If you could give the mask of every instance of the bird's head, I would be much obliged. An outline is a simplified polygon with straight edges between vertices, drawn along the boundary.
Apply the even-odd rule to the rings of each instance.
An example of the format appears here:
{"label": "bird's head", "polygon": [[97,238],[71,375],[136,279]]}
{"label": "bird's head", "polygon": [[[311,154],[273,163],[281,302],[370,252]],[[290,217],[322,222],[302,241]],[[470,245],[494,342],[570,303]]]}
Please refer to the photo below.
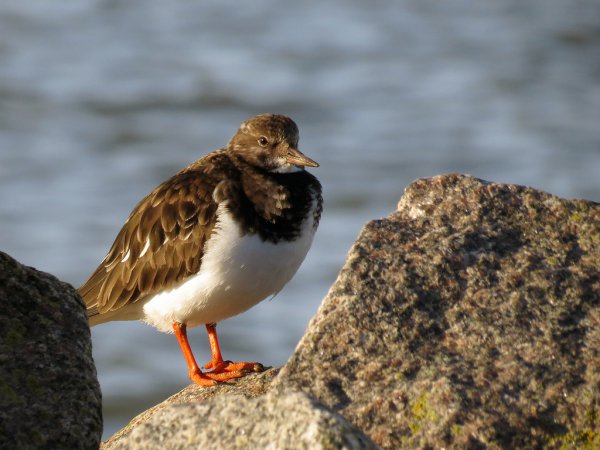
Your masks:
{"label": "bird's head", "polygon": [[262,168],[271,172],[286,173],[301,170],[305,167],[319,167],[318,163],[308,157],[298,150],[299,131],[297,126],[293,120],[286,116],[273,114],[262,114],[252,117],[243,123],[228,144],[227,150],[238,156],[247,163],[253,166]]}

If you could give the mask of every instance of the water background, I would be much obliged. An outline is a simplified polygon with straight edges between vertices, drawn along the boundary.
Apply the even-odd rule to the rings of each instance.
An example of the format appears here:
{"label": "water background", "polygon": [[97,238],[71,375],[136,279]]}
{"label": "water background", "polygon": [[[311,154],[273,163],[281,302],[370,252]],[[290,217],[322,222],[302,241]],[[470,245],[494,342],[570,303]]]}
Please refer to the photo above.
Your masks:
{"label": "water background", "polygon": [[[405,186],[418,177],[461,171],[489,180],[530,185],[561,196],[600,200],[600,1],[518,0],[475,2],[465,0],[357,1],[332,0],[295,2],[264,0],[243,3],[231,1],[89,0],[58,2],[26,0],[0,3],[0,250],[79,287],[102,259],[132,207],[157,184],[205,153],[224,145],[242,121],[256,113],[275,112],[291,115],[301,128],[300,149],[322,164],[313,171],[324,184],[325,212],[312,249],[296,277],[276,298],[218,326],[225,358],[281,365],[288,358],[339,270],[352,243],[364,223],[392,212]],[[186,367],[175,338],[138,323],[110,323],[93,329],[94,355],[104,396],[105,438],[126,424],[133,416],[188,384]],[[207,361],[210,355],[204,329],[193,329],[189,335],[199,361]]]}

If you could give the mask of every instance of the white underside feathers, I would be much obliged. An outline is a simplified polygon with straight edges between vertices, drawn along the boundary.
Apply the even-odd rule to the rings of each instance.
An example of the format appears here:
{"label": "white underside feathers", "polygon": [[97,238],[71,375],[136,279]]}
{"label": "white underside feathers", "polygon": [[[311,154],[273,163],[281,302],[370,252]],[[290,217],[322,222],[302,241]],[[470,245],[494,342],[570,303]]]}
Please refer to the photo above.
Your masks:
{"label": "white underside feathers", "polygon": [[168,332],[172,331],[172,322],[177,321],[192,326],[209,323],[215,323],[243,312],[266,298],[279,292],[296,272],[307,254],[313,239],[315,229],[312,212],[304,221],[301,234],[295,241],[280,241],[276,244],[261,240],[258,235],[243,235],[239,226],[233,219],[225,204],[220,204],[217,211],[218,219],[213,235],[206,244],[200,271],[196,274],[187,278],[171,289],[150,297],[144,302],[142,319],[162,331]]}

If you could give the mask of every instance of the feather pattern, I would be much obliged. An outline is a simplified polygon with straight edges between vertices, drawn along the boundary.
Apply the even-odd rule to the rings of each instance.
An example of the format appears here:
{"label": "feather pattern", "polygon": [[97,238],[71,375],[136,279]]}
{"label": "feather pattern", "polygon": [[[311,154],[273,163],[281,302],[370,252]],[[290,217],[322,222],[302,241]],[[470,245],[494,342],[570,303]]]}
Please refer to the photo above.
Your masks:
{"label": "feather pattern", "polygon": [[306,171],[284,174],[271,173],[252,168],[221,149],[200,159],[157,187],[134,208],[103,261],[89,279],[79,290],[86,303],[90,317],[116,310],[173,286],[199,271],[206,243],[211,236],[217,220],[216,213],[219,203],[226,201],[233,216],[249,234],[258,234],[263,240],[275,243],[281,240],[289,241],[295,239],[301,231],[300,226],[315,198],[317,206],[313,214],[315,229],[318,224],[322,208],[322,200],[319,181]]}
{"label": "feather pattern", "polygon": [[[188,167],[156,188],[134,208],[103,261],[89,279],[79,290],[91,315],[118,309],[127,303],[135,301],[159,290],[168,288],[184,278],[198,272],[205,242],[210,236],[216,220],[217,203],[212,199],[212,192],[219,179],[219,175],[208,169],[214,168],[216,161],[227,158],[222,151],[211,154]],[[180,194],[183,183],[189,187],[188,195],[182,199]]]}
{"label": "feather pattern", "polygon": [[[172,289],[200,272],[207,245],[219,224],[219,211],[226,210],[243,235],[257,236],[261,241],[276,244],[281,241],[290,243],[303,236],[305,219],[311,215],[310,241],[319,221],[322,209],[321,185],[315,177],[299,167],[319,165],[296,150],[298,135],[297,126],[286,116],[262,115],[253,118],[243,124],[225,149],[217,150],[198,160],[158,186],[135,206],[102,262],[79,291],[87,306],[91,324],[112,320],[141,319],[144,303],[158,294]],[[264,134],[269,137],[270,147],[256,142]],[[307,246],[297,264],[304,258]]]}

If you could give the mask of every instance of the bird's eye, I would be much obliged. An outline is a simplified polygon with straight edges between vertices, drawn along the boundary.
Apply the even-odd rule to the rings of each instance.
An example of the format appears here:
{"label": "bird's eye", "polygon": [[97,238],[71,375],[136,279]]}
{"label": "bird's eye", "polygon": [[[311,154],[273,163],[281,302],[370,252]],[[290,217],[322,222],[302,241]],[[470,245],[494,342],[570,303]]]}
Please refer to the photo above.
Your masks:
{"label": "bird's eye", "polygon": [[266,147],[268,144],[269,143],[268,140],[265,136],[261,136],[258,140],[259,145],[263,147]]}

